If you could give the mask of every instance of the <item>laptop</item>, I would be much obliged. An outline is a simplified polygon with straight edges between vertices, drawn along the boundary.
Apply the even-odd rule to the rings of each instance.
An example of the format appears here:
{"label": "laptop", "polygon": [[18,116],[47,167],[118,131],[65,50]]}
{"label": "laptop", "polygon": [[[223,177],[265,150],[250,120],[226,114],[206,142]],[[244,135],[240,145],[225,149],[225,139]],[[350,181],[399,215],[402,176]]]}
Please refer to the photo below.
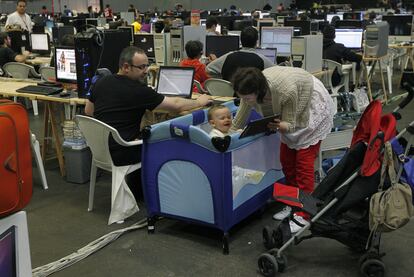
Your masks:
{"label": "laptop", "polygon": [[159,70],[157,82],[157,86],[156,91],[160,94],[167,96],[173,96],[191,99],[195,70],[195,69],[191,67],[165,66],[161,66]]}

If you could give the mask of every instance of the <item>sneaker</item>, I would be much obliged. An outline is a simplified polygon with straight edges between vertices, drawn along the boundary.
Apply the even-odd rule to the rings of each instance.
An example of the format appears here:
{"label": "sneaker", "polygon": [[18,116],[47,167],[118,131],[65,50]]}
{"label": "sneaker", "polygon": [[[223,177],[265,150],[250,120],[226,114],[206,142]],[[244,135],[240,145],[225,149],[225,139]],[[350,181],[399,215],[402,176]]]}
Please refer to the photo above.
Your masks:
{"label": "sneaker", "polygon": [[290,215],[291,211],[292,210],[290,206],[285,206],[282,211],[279,212],[273,215],[273,219],[278,220],[282,220]]}
{"label": "sneaker", "polygon": [[[291,233],[296,233],[304,226],[301,226],[295,223],[294,221],[290,220],[289,224],[290,226]],[[303,217],[296,215],[294,215],[294,219],[303,225],[306,225],[307,223],[307,222]]]}

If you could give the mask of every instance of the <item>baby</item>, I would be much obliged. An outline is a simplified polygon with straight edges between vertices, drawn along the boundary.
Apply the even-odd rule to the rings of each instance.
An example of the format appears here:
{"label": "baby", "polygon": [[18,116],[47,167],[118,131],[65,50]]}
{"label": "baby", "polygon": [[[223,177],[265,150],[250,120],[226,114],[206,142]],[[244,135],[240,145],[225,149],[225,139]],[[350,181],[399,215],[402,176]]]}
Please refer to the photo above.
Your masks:
{"label": "baby", "polygon": [[211,137],[224,137],[231,134],[230,127],[231,129],[232,123],[232,115],[228,107],[227,107],[223,105],[215,105],[208,110],[208,118],[209,122],[212,127],[210,134]]}

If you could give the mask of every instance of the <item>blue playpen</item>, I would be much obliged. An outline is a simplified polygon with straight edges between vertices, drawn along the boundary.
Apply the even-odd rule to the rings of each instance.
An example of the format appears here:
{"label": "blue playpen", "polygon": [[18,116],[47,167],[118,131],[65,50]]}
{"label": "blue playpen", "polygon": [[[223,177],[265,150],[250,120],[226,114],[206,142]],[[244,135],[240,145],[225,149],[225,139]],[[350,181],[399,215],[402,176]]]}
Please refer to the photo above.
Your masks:
{"label": "blue playpen", "polygon": [[[283,177],[279,157],[279,149],[280,139],[278,134],[266,135],[262,134],[240,139],[238,132],[224,138],[211,138],[208,133],[211,129],[207,119],[207,109],[197,111],[187,115],[153,125],[145,131],[142,153],[142,181],[145,200],[148,216],[148,231],[153,232],[157,216],[173,218],[210,226],[223,231],[223,247],[224,253],[228,253],[228,232],[230,228],[264,206],[268,200],[272,198],[273,183]],[[232,102],[224,103],[234,114],[237,110],[237,106]],[[251,118],[259,116],[253,112]]]}

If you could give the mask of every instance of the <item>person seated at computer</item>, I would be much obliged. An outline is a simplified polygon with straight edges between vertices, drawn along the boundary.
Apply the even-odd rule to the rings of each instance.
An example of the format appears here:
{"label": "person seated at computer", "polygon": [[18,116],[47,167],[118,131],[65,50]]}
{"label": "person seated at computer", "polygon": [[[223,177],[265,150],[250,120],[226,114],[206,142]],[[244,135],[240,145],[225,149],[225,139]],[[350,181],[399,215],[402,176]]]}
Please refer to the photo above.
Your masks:
{"label": "person seated at computer", "polygon": [[231,77],[236,70],[240,67],[255,67],[261,70],[275,65],[266,57],[262,55],[255,52],[255,48],[257,44],[258,38],[258,31],[253,27],[246,27],[241,33],[240,39],[241,39],[242,48],[237,51],[230,52],[218,58],[207,65],[207,73],[212,77],[217,78],[221,78],[225,80],[230,81]]}
{"label": "person seated at computer", "polygon": [[45,17],[47,17],[49,14],[48,10],[46,6],[42,6],[42,8],[40,12],[40,16]]}
{"label": "person seated at computer", "polygon": [[[335,37],[335,28],[331,25],[327,25],[323,30],[323,59],[328,59],[342,64],[346,62],[357,62],[357,69],[359,69],[359,65],[362,59],[362,55],[357,54],[340,43],[337,43],[334,41]],[[334,71],[332,77],[332,85],[335,86],[339,84],[341,80],[341,77],[338,72]]]}
{"label": "person seated at computer", "polygon": [[228,11],[227,12],[228,15],[233,16],[239,16],[240,14],[240,12],[235,5],[231,5]]}
{"label": "person seated at computer", "polygon": [[336,23],[337,22],[341,20],[339,16],[336,15],[332,17],[330,24],[335,27]]}
{"label": "person seated at computer", "polygon": [[134,33],[139,33],[141,30],[142,26],[140,22],[141,20],[141,18],[142,17],[138,16],[131,25],[134,26]]}
{"label": "person seated at computer", "polygon": [[270,12],[272,10],[272,6],[268,3],[266,3],[263,8],[262,10],[266,12]]}
{"label": "person seated at computer", "polygon": [[109,4],[106,4],[104,11],[104,17],[110,19],[114,18],[113,17],[113,11]]}
{"label": "person seated at computer", "polygon": [[147,14],[144,18],[144,21],[142,25],[141,26],[140,32],[149,33],[151,32],[151,19]]}
{"label": "person seated at computer", "polygon": [[[194,79],[200,83],[202,87],[204,87],[204,83],[209,77],[206,72],[206,65],[200,62],[200,59],[203,53],[203,45],[200,41],[196,40],[192,40],[187,42],[185,46],[185,50],[188,57],[180,62],[180,66],[187,67],[194,67],[195,71]],[[209,61],[216,59],[216,55],[210,55]],[[195,86],[192,90],[199,91]]]}
{"label": "person seated at computer", "polygon": [[11,42],[10,38],[6,32],[0,32],[0,41],[2,44],[0,47],[0,69],[5,64],[9,62],[25,62],[30,53],[31,52],[25,51],[24,50],[22,54],[18,54],[15,52],[10,48]]}
{"label": "person seated at computer", "polygon": [[282,4],[284,3],[279,3],[279,5],[277,7],[277,12],[279,13],[284,11],[285,9],[284,5]]}
{"label": "person seated at computer", "polygon": [[[16,11],[8,16],[5,26],[6,28],[9,26],[17,25],[21,27],[21,29],[26,31],[30,33],[32,32],[32,28],[33,24],[30,17],[26,12],[26,1],[24,0],[18,0],[17,2]],[[24,38],[28,40],[30,38]]]}
{"label": "person seated at computer", "polygon": [[[122,138],[128,141],[138,140],[141,135],[140,127],[142,118],[146,110],[151,110],[157,109],[176,112],[201,108],[211,103],[211,97],[207,95],[200,95],[197,100],[193,100],[176,97],[167,97],[157,92],[144,83],[148,73],[148,58],[143,50],[134,46],[130,46],[123,49],[120,54],[119,63],[119,69],[117,73],[112,75],[102,77],[95,84],[89,97],[86,101],[85,113],[117,129]],[[141,160],[141,149],[139,146],[133,147],[122,147],[110,138],[109,145],[110,153],[113,161],[116,166],[120,166],[137,163]],[[136,174],[127,177],[127,183],[136,197],[137,194],[136,184],[139,183],[139,178]]]}
{"label": "person seated at computer", "polygon": [[66,16],[72,16],[73,14],[72,10],[71,9],[66,6],[68,5],[64,5],[64,9],[63,14]]}
{"label": "person seated at computer", "polygon": [[222,35],[217,31],[216,30],[218,24],[218,20],[215,17],[211,16],[206,19],[206,35],[209,36],[213,36]]}

